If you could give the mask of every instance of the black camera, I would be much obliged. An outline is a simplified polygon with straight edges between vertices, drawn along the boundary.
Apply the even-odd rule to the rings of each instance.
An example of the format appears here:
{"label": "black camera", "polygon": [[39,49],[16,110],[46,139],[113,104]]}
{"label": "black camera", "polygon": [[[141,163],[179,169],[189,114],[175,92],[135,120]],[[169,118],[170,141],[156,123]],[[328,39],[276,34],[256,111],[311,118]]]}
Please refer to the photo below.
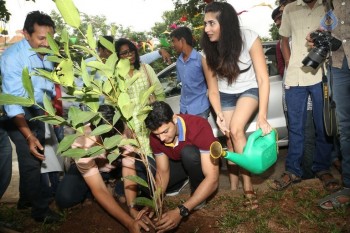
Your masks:
{"label": "black camera", "polygon": [[310,37],[314,44],[314,47],[309,53],[303,60],[302,62],[304,66],[308,66],[313,68],[316,69],[320,64],[324,62],[327,56],[330,51],[336,51],[341,46],[342,42],[339,40],[333,37],[330,32],[326,31],[324,31],[316,30],[310,34]]}

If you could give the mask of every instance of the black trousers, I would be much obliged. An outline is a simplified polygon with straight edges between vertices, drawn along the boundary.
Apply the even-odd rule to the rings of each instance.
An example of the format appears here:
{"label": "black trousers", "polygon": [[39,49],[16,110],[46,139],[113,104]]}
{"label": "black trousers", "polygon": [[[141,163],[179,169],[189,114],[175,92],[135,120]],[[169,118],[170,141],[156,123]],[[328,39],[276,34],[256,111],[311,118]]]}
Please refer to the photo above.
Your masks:
{"label": "black trousers", "polygon": [[[31,214],[33,218],[39,218],[45,216],[49,208],[49,197],[45,196],[45,192],[41,184],[41,166],[42,162],[31,154],[28,143],[13,121],[10,120],[6,127],[9,136],[16,147],[16,151],[18,160],[20,180],[19,186],[20,198],[19,202],[30,202],[32,207]],[[38,139],[43,147],[45,144],[45,126],[43,121],[29,121],[32,117],[40,116],[44,114],[43,110],[39,109],[29,108],[24,107],[25,115],[28,125],[32,132]]]}
{"label": "black trousers", "polygon": [[187,145],[182,149],[181,154],[181,160],[177,161],[169,159],[170,171],[170,177],[167,189],[167,192],[170,192],[176,190],[181,187],[184,181],[189,178],[191,190],[191,194],[193,193],[204,179],[204,175],[202,171],[201,162],[201,157],[199,149],[195,146],[191,145]]}

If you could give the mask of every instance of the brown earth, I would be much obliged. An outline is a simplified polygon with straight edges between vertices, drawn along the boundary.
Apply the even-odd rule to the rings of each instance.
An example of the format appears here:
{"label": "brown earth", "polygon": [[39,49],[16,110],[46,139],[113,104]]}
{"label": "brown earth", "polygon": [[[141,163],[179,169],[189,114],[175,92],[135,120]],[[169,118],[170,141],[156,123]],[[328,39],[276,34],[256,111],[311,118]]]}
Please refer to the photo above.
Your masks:
{"label": "brown earth", "polygon": [[[183,220],[177,229],[171,232],[188,233],[196,233],[261,232],[306,232],[310,233],[327,232],[350,232],[350,208],[345,208],[335,211],[328,211],[320,209],[316,204],[318,200],[327,194],[318,179],[306,180],[289,188],[285,191],[278,192],[270,190],[266,185],[268,178],[277,177],[284,166],[283,157],[280,152],[279,162],[263,174],[258,176],[253,176],[253,182],[259,198],[259,209],[248,211],[241,205],[244,201],[242,189],[234,192],[229,190],[227,174],[226,170],[221,170],[220,181],[220,190],[210,199],[205,207],[197,211],[192,212],[188,218]],[[14,215],[13,219],[20,219],[20,224],[8,222],[7,226],[19,232],[31,233],[36,232],[73,233],[115,232],[120,233],[128,232],[125,228],[109,215],[95,202],[85,205],[81,205],[63,213],[64,220],[59,224],[46,226],[35,222],[29,217],[29,212],[18,212],[15,208],[15,204],[2,202],[0,206],[0,223],[5,214]],[[174,208],[189,197],[188,189],[176,197],[167,197],[164,204],[165,210]],[[6,231],[0,227],[0,232],[12,232]]]}

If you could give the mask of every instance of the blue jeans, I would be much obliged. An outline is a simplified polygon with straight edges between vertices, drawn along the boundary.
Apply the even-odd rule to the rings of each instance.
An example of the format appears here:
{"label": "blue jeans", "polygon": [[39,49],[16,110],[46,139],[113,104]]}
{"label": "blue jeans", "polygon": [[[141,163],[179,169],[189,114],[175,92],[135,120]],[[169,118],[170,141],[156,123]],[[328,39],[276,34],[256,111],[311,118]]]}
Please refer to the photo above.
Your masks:
{"label": "blue jeans", "polygon": [[303,176],[303,171],[301,166],[303,154],[305,138],[305,127],[307,116],[307,106],[308,96],[310,93],[313,103],[313,117],[316,135],[315,142],[315,147],[313,159],[312,171],[315,173],[322,171],[329,170],[331,165],[332,139],[326,135],[323,118],[323,92],[321,83],[309,86],[293,86],[286,89],[286,101],[288,110],[289,136],[289,143],[288,152],[286,160],[286,170],[300,177]]}
{"label": "blue jeans", "polygon": [[9,184],[11,179],[12,169],[12,149],[10,141],[8,135],[3,126],[4,122],[0,120],[0,200],[1,198],[5,192]]}
{"label": "blue jeans", "polygon": [[[25,202],[29,201],[32,205],[31,214],[33,218],[40,218],[45,216],[49,210],[49,198],[46,194],[47,192],[41,184],[41,160],[38,159],[31,154],[28,144],[24,136],[13,122],[9,121],[6,127],[9,136],[13,142],[15,144],[19,168],[20,181],[19,188],[20,197],[19,204],[21,201]],[[45,127],[44,122],[34,120],[33,122],[28,120],[34,117],[39,116],[44,114],[44,111],[31,108],[24,108],[28,126],[38,139],[43,147],[45,144]]]}
{"label": "blue jeans", "polygon": [[336,104],[336,112],[338,123],[339,138],[341,155],[342,157],[342,172],[343,182],[345,187],[350,188],[350,71],[348,66],[346,57],[344,57],[343,65],[341,69],[332,67],[333,79],[333,83],[332,87],[333,91],[333,98]]}

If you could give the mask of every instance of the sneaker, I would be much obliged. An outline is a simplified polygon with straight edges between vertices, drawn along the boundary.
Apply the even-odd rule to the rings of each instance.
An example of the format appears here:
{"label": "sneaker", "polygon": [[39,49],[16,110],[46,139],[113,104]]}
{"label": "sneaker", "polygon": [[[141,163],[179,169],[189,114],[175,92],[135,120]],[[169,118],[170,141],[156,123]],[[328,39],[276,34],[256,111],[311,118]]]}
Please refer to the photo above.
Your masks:
{"label": "sneaker", "polygon": [[180,188],[176,190],[172,191],[166,193],[166,196],[174,196],[178,195],[185,186],[189,183],[189,179],[186,179]]}

